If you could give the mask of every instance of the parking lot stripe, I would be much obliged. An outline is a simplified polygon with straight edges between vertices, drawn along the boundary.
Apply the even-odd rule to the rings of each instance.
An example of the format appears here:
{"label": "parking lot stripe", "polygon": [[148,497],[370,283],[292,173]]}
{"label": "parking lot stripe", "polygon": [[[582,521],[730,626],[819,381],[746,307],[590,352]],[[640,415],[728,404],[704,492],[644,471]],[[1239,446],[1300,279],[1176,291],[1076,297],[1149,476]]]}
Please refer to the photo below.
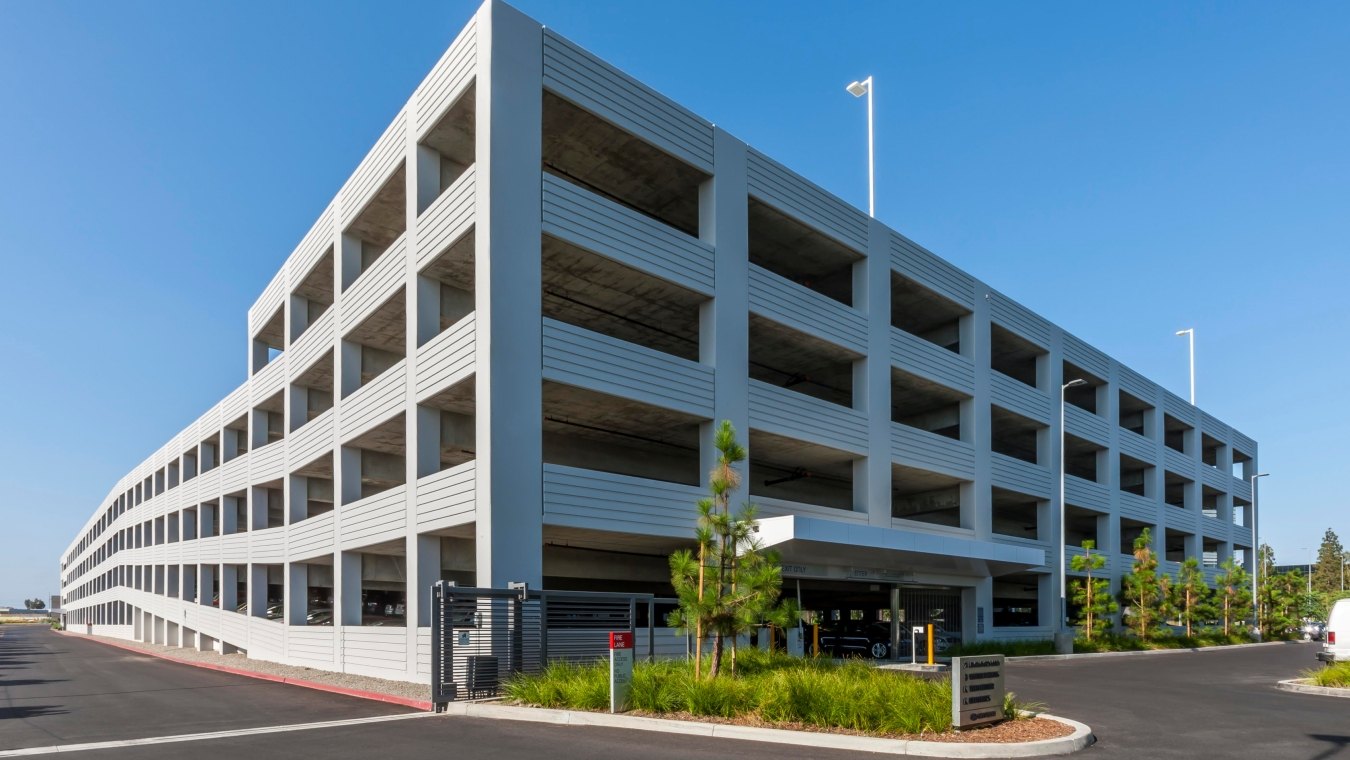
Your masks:
{"label": "parking lot stripe", "polygon": [[289,732],[423,718],[436,716],[436,713],[411,713],[404,714],[275,726],[271,726],[203,733],[77,744],[55,745],[0,751],[0,758],[16,757],[162,744],[219,739],[263,734]]}

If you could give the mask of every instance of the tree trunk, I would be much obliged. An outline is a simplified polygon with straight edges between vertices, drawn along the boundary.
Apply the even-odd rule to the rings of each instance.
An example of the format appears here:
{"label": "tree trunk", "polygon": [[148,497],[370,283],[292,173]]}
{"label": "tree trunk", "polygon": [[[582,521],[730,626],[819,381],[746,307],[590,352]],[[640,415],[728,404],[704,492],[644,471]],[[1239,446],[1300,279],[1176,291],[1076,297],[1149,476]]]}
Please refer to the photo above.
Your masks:
{"label": "tree trunk", "polygon": [[714,645],[711,660],[709,675],[709,679],[716,679],[719,673],[724,645],[722,634],[718,632],[713,635]]}
{"label": "tree trunk", "polygon": [[1092,575],[1089,571],[1088,578],[1088,585],[1084,587],[1083,601],[1088,603],[1083,606],[1087,607],[1088,613],[1088,627],[1087,631],[1088,637],[1088,641],[1092,641]]}

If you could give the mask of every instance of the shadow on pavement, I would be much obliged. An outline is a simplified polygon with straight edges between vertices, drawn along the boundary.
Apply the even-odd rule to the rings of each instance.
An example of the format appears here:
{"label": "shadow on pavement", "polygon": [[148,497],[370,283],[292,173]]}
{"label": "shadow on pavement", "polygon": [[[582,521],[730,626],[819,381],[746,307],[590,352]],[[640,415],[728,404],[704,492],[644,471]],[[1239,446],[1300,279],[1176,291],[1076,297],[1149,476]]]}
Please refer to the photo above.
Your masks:
{"label": "shadow on pavement", "polygon": [[20,719],[20,720],[53,715],[61,715],[68,714],[68,710],[56,705],[33,705],[29,706],[16,706],[0,707],[0,721],[12,719]]}
{"label": "shadow on pavement", "polygon": [[1332,745],[1327,747],[1323,751],[1312,757],[1308,760],[1326,760],[1342,753],[1350,743],[1350,736],[1346,735],[1308,734],[1309,737],[1320,742],[1324,742]]}
{"label": "shadow on pavement", "polygon": [[0,687],[10,687],[29,686],[65,682],[69,679],[6,679],[0,676]]}

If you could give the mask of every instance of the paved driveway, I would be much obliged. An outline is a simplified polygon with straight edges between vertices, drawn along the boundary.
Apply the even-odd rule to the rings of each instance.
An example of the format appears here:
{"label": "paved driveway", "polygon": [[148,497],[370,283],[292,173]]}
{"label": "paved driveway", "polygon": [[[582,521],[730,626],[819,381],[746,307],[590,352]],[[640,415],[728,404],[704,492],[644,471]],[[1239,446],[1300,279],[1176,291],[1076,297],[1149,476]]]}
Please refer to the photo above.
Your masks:
{"label": "paved driveway", "polygon": [[409,708],[341,696],[174,663],[71,636],[60,635],[43,626],[0,625],[0,750],[128,739],[379,716],[413,712]]}
{"label": "paved driveway", "polygon": [[1249,648],[1058,661],[1010,663],[1006,682],[1021,698],[1043,702],[1052,713],[1084,721],[1093,727],[1099,743],[1082,753],[1082,757],[1159,758],[1273,758],[1301,760],[1350,760],[1350,700],[1277,691],[1275,681],[1292,678],[1315,665],[1316,644],[1294,643]]}
{"label": "paved driveway", "polygon": [[[478,758],[566,758],[578,760],[678,760],[682,758],[865,758],[873,755],[624,730],[434,716],[402,708],[175,664],[35,627],[4,627],[0,632],[0,757],[5,750],[237,730],[236,734],[168,744],[144,743],[79,752],[89,758],[224,760],[243,757],[335,760],[392,756]],[[1007,684],[1023,698],[1044,702],[1053,712],[1090,723],[1100,740],[1081,757],[1160,758],[1291,758],[1297,760],[1350,760],[1350,701],[1278,692],[1272,684],[1314,665],[1312,645],[1292,644],[1249,649],[1010,664]],[[264,732],[267,726],[308,725],[313,729]]]}

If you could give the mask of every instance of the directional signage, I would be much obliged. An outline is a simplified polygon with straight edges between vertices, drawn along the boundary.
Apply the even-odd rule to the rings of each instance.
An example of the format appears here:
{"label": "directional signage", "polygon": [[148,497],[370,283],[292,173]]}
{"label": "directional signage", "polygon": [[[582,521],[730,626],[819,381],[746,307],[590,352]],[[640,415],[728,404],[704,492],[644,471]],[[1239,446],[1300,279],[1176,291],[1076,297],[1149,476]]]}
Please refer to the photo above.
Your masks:
{"label": "directional signage", "polygon": [[630,631],[609,633],[610,667],[610,706],[611,714],[628,711],[628,698],[632,679],[634,660],[634,634]]}
{"label": "directional signage", "polygon": [[1005,696],[1004,655],[983,655],[952,658],[952,723],[955,728],[966,728],[1000,721],[1005,718],[1003,706]]}

